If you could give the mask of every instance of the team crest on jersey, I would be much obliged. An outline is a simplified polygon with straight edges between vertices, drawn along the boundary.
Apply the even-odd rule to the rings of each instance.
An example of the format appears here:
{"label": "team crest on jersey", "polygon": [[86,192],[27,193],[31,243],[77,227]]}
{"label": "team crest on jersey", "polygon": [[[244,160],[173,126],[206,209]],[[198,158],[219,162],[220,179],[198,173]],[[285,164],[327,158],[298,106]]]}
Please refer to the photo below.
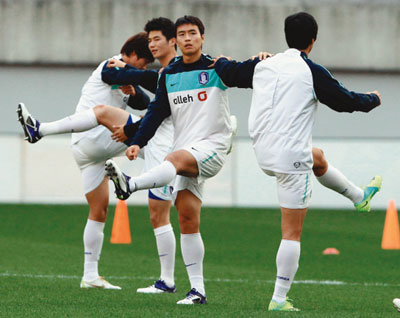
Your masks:
{"label": "team crest on jersey", "polygon": [[209,74],[206,72],[201,72],[199,75],[199,83],[203,85],[207,84],[209,81]]}

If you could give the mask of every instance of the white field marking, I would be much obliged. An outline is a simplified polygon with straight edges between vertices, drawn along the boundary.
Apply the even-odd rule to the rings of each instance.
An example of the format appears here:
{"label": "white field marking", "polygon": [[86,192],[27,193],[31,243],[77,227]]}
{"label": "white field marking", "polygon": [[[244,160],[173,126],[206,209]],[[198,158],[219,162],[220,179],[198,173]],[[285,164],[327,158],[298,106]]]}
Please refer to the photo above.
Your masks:
{"label": "white field marking", "polygon": [[[359,286],[365,286],[388,287],[400,287],[400,284],[392,284],[377,282],[366,282],[362,283],[354,282],[334,281],[326,280],[300,280],[298,281],[294,281],[293,284],[320,285],[336,285]],[[20,274],[14,273],[4,272],[0,273],[0,277],[17,277],[32,278],[63,279],[81,279],[82,276],[71,275],[67,275],[35,274]],[[274,284],[276,280],[260,280],[238,279],[215,278],[211,279],[204,279],[205,281],[210,282],[237,283],[255,283],[253,282],[264,284]],[[146,280],[153,281],[158,279],[158,277],[151,277],[129,276],[107,276],[107,279],[126,280]]]}

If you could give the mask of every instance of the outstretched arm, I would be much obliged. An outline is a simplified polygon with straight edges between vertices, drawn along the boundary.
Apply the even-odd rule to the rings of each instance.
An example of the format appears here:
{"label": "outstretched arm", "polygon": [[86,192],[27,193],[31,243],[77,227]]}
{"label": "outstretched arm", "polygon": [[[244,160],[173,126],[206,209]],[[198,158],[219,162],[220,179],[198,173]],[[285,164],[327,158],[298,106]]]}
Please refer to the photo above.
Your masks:
{"label": "outstretched arm", "polygon": [[116,67],[109,67],[110,61],[104,65],[102,72],[102,80],[106,83],[110,85],[139,85],[153,93],[157,92],[156,91],[157,85],[158,75],[157,71],[153,70],[141,70],[131,66],[126,63],[124,68]]}
{"label": "outstretched arm", "polygon": [[219,57],[216,61],[214,67],[218,75],[226,86],[230,87],[247,88],[252,88],[252,83],[255,66],[261,61],[258,57],[241,62],[234,61],[229,59],[225,57]]}
{"label": "outstretched arm", "polygon": [[337,112],[350,112],[357,111],[368,112],[381,104],[380,95],[377,91],[363,94],[348,90],[331,75],[330,72],[320,65],[306,59],[305,61],[310,67],[313,77],[314,88],[316,96],[320,102],[326,105]]}

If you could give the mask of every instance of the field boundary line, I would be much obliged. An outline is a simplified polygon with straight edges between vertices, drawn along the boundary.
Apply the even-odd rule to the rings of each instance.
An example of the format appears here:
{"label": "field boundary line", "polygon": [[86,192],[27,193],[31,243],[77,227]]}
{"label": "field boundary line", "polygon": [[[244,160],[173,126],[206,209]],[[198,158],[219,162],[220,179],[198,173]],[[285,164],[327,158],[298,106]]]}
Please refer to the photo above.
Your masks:
{"label": "field boundary line", "polygon": [[[388,287],[400,287],[400,284],[393,284],[378,282],[348,282],[332,280],[295,280],[292,284],[318,285],[344,286],[342,285],[350,286],[361,286]],[[6,272],[0,272],[0,278],[5,277],[13,277],[34,278],[39,279],[43,278],[48,279],[81,279],[81,276],[74,275],[52,274],[26,274]],[[254,283],[254,282],[262,284],[274,284],[276,280],[262,280],[240,279],[218,278],[205,278],[204,280],[207,282],[237,283]],[[107,279],[126,280],[157,280],[158,277],[127,276],[107,276]]]}

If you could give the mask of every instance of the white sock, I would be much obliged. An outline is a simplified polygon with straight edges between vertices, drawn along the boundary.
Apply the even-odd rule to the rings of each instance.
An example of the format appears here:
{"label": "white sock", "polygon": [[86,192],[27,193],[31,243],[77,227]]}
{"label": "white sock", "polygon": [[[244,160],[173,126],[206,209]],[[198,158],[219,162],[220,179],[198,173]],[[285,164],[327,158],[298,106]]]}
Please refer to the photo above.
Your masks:
{"label": "white sock", "polygon": [[161,273],[160,278],[170,287],[175,286],[174,277],[175,253],[176,246],[176,242],[173,230],[171,224],[168,224],[154,229],[154,233],[156,238],[157,248],[160,260],[161,269]]}
{"label": "white sock", "polygon": [[95,221],[88,219],[84,232],[83,238],[84,244],[84,275],[83,279],[86,281],[91,281],[95,279],[99,276],[98,271],[98,263],[100,256],[103,242],[104,234],[103,232],[105,223]]}
{"label": "white sock", "polygon": [[132,191],[156,188],[164,186],[171,182],[176,176],[176,169],[172,163],[166,160],[159,165],[153,168],[137,177],[132,177],[129,182],[129,186]]}
{"label": "white sock", "polygon": [[360,188],[356,186],[350,181],[337,169],[333,166],[329,164],[326,173],[322,176],[316,178],[321,184],[330,189],[350,199],[353,203],[357,203],[363,200],[364,195],[364,191]]}
{"label": "white sock", "polygon": [[58,134],[78,132],[86,131],[95,127],[99,125],[98,124],[93,108],[83,112],[79,112],[72,115],[64,118],[60,120],[47,123],[41,123],[39,129],[39,134],[42,136]]}
{"label": "white sock", "polygon": [[181,234],[181,247],[183,259],[186,267],[190,282],[192,288],[194,288],[203,295],[205,296],[205,292],[203,274],[203,267],[204,249],[204,245],[200,233],[196,233],[192,234]]}
{"label": "white sock", "polygon": [[277,272],[277,277],[275,285],[274,293],[272,299],[277,302],[281,303],[286,300],[286,296],[289,291],[295,275],[297,271],[300,254],[300,242],[296,241],[288,240],[283,239],[278,250],[276,258]]}

